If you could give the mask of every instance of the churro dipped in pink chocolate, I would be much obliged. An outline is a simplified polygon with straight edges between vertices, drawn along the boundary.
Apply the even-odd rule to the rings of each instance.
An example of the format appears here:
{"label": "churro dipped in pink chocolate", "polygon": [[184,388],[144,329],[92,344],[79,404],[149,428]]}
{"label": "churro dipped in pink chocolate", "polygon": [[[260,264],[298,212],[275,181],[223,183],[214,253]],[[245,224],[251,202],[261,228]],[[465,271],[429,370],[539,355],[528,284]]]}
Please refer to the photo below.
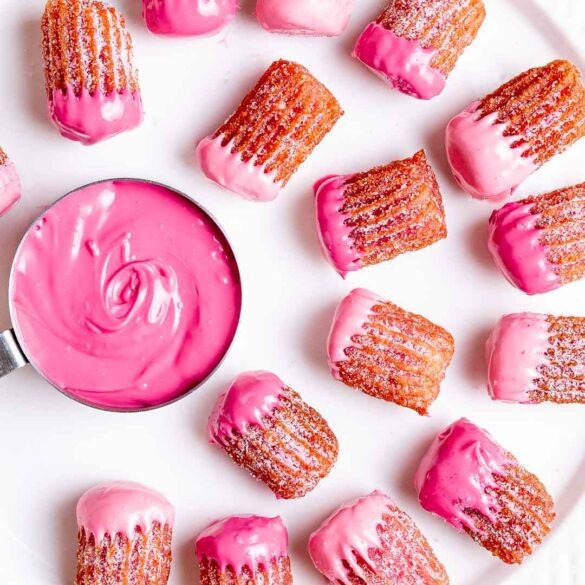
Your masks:
{"label": "churro dipped in pink chocolate", "polygon": [[458,531],[467,533],[479,544],[506,563],[521,563],[542,541],[549,532],[554,516],[552,499],[539,479],[522,467],[513,455],[497,444],[489,434],[466,419],[462,418],[450,426],[434,440],[421,462],[415,477],[415,486],[422,507],[454,526]]}
{"label": "churro dipped in pink chocolate", "polygon": [[21,186],[20,179],[15,166],[0,147],[0,217],[8,212],[21,198]]}

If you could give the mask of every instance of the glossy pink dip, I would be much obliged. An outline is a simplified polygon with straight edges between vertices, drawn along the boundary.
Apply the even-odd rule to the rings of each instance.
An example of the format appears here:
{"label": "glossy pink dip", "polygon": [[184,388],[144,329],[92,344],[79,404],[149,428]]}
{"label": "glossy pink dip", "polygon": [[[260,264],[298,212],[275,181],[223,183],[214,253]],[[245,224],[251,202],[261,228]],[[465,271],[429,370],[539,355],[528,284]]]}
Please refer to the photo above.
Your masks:
{"label": "glossy pink dip", "polygon": [[239,8],[239,0],[143,0],[143,16],[148,29],[155,34],[170,36],[205,36],[214,34],[225,28],[235,17]]}
{"label": "glossy pink dip", "polygon": [[207,378],[220,362],[232,341],[238,324],[241,301],[241,289],[236,261],[227,242],[217,226],[199,207],[164,186],[133,180],[117,180],[96,183],[78,190],[60,200],[37,220],[25,235],[14,261],[10,290],[12,316],[19,341],[32,364],[54,385],[70,396],[90,405],[116,410],[133,410],[161,405],[179,397]]}
{"label": "glossy pink dip", "polygon": [[14,165],[10,160],[6,159],[5,163],[0,165],[0,217],[8,212],[21,198],[21,185],[19,176]]}
{"label": "glossy pink dip", "polygon": [[510,202],[492,213],[489,222],[489,232],[488,247],[496,264],[511,284],[530,295],[547,292],[560,287],[562,283],[553,266],[547,258],[547,247],[540,242],[541,231],[537,225],[539,215],[530,212],[534,204],[528,203]]}
{"label": "glossy pink dip", "polygon": [[540,377],[538,368],[549,363],[545,353],[549,345],[549,325],[547,315],[531,313],[517,313],[503,316],[488,339],[486,345],[486,357],[488,368],[488,391],[492,399],[502,401],[527,404],[531,403],[530,392],[536,389],[534,380]]}
{"label": "glossy pink dip", "polygon": [[106,95],[99,93],[91,94],[84,89],[80,96],[76,96],[70,87],[66,92],[54,91],[49,100],[49,114],[52,121],[58,129],[62,136],[86,145],[91,145],[137,127],[143,121],[143,111],[140,93],[126,91],[113,93]]}
{"label": "glossy pink dip", "polygon": [[324,36],[338,36],[346,29],[356,0],[258,0],[256,6],[256,16],[261,25],[269,31],[274,32],[290,34]]}
{"label": "glossy pink dip", "polygon": [[79,500],[77,506],[77,520],[79,529],[83,528],[89,534],[93,534],[96,544],[100,543],[107,533],[113,539],[118,533],[132,540],[138,526],[144,533],[150,530],[154,522],[158,522],[162,526],[168,524],[172,529],[174,522],[174,508],[163,495],[156,491],[134,482],[117,481],[96,486],[85,492]]}
{"label": "glossy pink dip", "polygon": [[418,40],[411,40],[397,36],[394,32],[373,21],[365,28],[354,47],[353,56],[361,61],[382,79],[401,92],[417,98],[427,100],[441,93],[446,83],[446,77],[430,64],[438,52],[434,49],[426,49],[420,46]]}
{"label": "glossy pink dip", "polygon": [[347,569],[345,563],[362,579],[367,583],[367,577],[360,566],[356,561],[356,555],[370,565],[371,570],[376,568],[370,564],[369,549],[381,549],[382,543],[377,529],[383,522],[383,515],[389,513],[389,509],[394,508],[395,504],[389,497],[379,491],[374,491],[370,495],[360,498],[341,507],[332,515],[310,536],[308,548],[312,560],[318,570],[332,583],[341,583],[348,585],[352,583],[347,576]]}
{"label": "glossy pink dip", "polygon": [[436,437],[421,462],[415,476],[415,487],[422,507],[453,525],[458,531],[477,530],[472,519],[465,514],[465,509],[472,509],[482,513],[490,522],[495,522],[495,515],[499,510],[496,500],[486,492],[486,488],[496,486],[494,474],[505,475],[505,466],[513,463],[507,452],[493,440],[489,433],[463,418],[454,423]]}
{"label": "glossy pink dip", "polygon": [[477,111],[480,102],[474,102],[460,114],[449,121],[446,131],[446,150],[449,163],[454,177],[463,190],[478,199],[497,201],[510,196],[516,188],[521,183],[539,167],[531,156],[523,156],[525,149],[521,146],[512,146],[521,138],[517,136],[504,136],[507,125],[503,123],[497,123],[497,112],[479,119]]}
{"label": "glossy pink dip", "polygon": [[233,516],[213,523],[200,534],[196,541],[196,553],[199,560],[215,561],[222,572],[229,566],[238,576],[246,566],[254,575],[261,567],[268,567],[273,560],[288,556],[288,533],[280,517],[271,518],[255,516]]}

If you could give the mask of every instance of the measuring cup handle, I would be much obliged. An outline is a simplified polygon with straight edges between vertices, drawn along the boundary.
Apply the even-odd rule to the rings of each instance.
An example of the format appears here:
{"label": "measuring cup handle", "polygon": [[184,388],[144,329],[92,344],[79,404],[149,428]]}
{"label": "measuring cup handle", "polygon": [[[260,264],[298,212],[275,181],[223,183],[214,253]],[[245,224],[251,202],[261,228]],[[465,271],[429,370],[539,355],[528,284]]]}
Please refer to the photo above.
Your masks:
{"label": "measuring cup handle", "polygon": [[28,362],[18,343],[13,330],[12,329],[0,332],[0,378],[27,364]]}

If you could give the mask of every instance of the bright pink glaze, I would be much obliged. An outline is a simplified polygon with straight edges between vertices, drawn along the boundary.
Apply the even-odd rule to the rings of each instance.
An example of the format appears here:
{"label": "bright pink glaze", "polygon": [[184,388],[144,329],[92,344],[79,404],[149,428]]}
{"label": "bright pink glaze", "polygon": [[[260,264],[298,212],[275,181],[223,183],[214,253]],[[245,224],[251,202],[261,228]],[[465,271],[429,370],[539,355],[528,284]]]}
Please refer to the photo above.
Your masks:
{"label": "bright pink glaze", "polygon": [[261,202],[274,200],[282,188],[282,181],[276,181],[276,172],[267,173],[264,165],[256,165],[254,158],[245,163],[238,152],[234,151],[232,142],[222,146],[223,138],[220,134],[217,138],[206,137],[198,145],[196,151],[196,158],[203,172],[208,178],[224,188],[240,195],[247,199]]}
{"label": "bright pink glaze", "polygon": [[125,131],[133,129],[141,124],[143,117],[143,111],[140,93],[126,91],[113,93],[106,95],[99,93],[91,94],[84,89],[79,97],[74,94],[73,90],[69,88],[66,92],[54,91],[49,101],[49,113],[52,121],[64,137],[89,145],[105,140]]}
{"label": "bright pink glaze", "polygon": [[278,376],[266,371],[254,371],[240,374],[234,381],[226,392],[220,396],[210,417],[208,429],[211,443],[223,444],[226,438],[233,436],[234,432],[244,435],[249,427],[254,425],[263,428],[263,419],[280,407],[280,398],[284,392],[285,384]]}
{"label": "bright pink glaze", "polygon": [[225,28],[235,17],[239,8],[239,0],[143,0],[143,16],[149,30],[156,34],[171,36],[204,36],[213,34]]}
{"label": "bright pink glaze", "polygon": [[488,339],[486,345],[486,358],[488,366],[488,391],[493,400],[528,404],[532,402],[529,393],[537,388],[533,380],[539,377],[538,368],[548,362],[546,353],[549,343],[549,326],[547,315],[531,313],[517,313],[503,316]]}
{"label": "bright pink glaze", "polygon": [[437,53],[436,49],[424,49],[417,40],[411,40],[397,36],[394,32],[373,21],[363,31],[354,48],[353,55],[371,69],[379,76],[393,87],[404,93],[420,99],[429,99],[441,93],[446,83],[446,78],[439,70],[433,67],[431,63]]}
{"label": "bright pink glaze", "polygon": [[374,568],[370,563],[369,549],[380,549],[382,545],[377,527],[383,523],[383,515],[396,506],[388,496],[379,491],[374,491],[370,495],[360,498],[341,507],[332,515],[310,536],[308,548],[312,560],[318,570],[332,583],[340,583],[352,585],[347,576],[347,564],[355,574],[368,583],[368,580],[361,567],[356,561],[356,555]]}
{"label": "bright pink glaze", "polygon": [[233,516],[213,523],[200,534],[196,541],[196,553],[199,560],[205,559],[216,562],[223,573],[228,566],[239,575],[245,566],[254,574],[261,567],[268,567],[273,560],[288,556],[288,533],[280,517],[271,518],[255,516]]}
{"label": "bright pink glaze", "polygon": [[341,34],[347,26],[356,0],[258,0],[256,6],[256,16],[261,25],[266,29],[272,32],[306,35],[329,36],[336,36]]}
{"label": "bright pink glaze", "polygon": [[496,500],[486,492],[486,488],[496,487],[494,474],[504,474],[506,465],[513,463],[505,450],[495,442],[489,433],[463,418],[454,423],[436,437],[421,462],[415,476],[415,486],[421,506],[428,511],[444,519],[460,531],[466,528],[476,530],[473,520],[464,513],[465,508],[478,511],[491,521],[495,522],[495,515],[499,510]]}
{"label": "bright pink glaze", "polygon": [[141,181],[124,180],[97,183],[78,190],[57,202],[28,231],[16,255],[11,280],[12,315],[19,340],[31,362],[49,381],[69,395],[86,403],[115,410],[135,409],[163,404],[182,395],[205,379],[221,361],[235,333],[240,313],[241,290],[236,262],[225,239],[213,221],[198,207],[166,187]]}
{"label": "bright pink glaze", "polygon": [[385,302],[382,298],[367,289],[356,288],[345,297],[337,307],[328,339],[328,362],[333,378],[340,379],[338,363],[347,359],[345,349],[355,346],[352,337],[363,332],[363,327],[372,311],[373,305]]}
{"label": "bright pink glaze", "polygon": [[166,523],[172,528],[174,521],[174,508],[162,494],[139,483],[120,481],[97,485],[85,492],[79,500],[77,506],[77,520],[79,529],[84,528],[86,533],[93,534],[97,545],[108,533],[112,538],[119,533],[131,540],[138,526],[144,533],[150,530],[154,522],[158,522],[163,527]]}
{"label": "bright pink glaze", "polygon": [[344,278],[349,271],[358,270],[361,266],[360,256],[353,246],[353,242],[350,236],[351,228],[346,225],[346,221],[351,215],[340,211],[344,201],[343,196],[346,182],[353,175],[334,175],[322,179],[314,185],[317,227],[320,241],[326,257]]}
{"label": "bright pink glaze", "polygon": [[504,136],[507,125],[503,123],[497,123],[497,112],[479,119],[477,111],[480,102],[474,102],[460,114],[449,121],[446,131],[446,149],[449,162],[454,177],[462,188],[475,198],[497,201],[509,196],[519,184],[539,167],[531,156],[523,156],[525,148],[512,145],[519,140],[519,136]]}
{"label": "bright pink glaze", "polygon": [[21,198],[21,184],[18,174],[14,165],[10,160],[6,160],[5,163],[0,165],[0,217],[9,211]]}
{"label": "bright pink glaze", "polygon": [[561,280],[554,270],[554,266],[548,260],[546,246],[541,243],[540,238],[541,232],[537,225],[539,215],[531,213],[532,203],[511,202],[505,205],[500,209],[493,212],[489,221],[489,234],[488,247],[497,266],[512,284],[528,294],[535,294],[547,292],[562,286]]}

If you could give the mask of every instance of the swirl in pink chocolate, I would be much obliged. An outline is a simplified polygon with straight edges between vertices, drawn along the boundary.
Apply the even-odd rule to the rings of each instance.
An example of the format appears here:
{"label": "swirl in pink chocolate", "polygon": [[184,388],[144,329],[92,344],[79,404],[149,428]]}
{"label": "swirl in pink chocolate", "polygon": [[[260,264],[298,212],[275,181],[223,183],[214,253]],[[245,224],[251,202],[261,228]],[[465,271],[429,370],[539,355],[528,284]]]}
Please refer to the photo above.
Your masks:
{"label": "swirl in pink chocolate", "polygon": [[546,246],[540,242],[541,232],[538,225],[539,215],[531,213],[532,203],[511,202],[505,205],[500,209],[493,212],[489,221],[489,234],[488,247],[496,264],[511,284],[530,295],[548,292],[561,286],[561,280],[548,259]]}
{"label": "swirl in pink chocolate", "polygon": [[11,161],[6,159],[4,163],[0,165],[0,217],[9,211],[21,198],[21,185],[19,177],[15,167]]}
{"label": "swirl in pink chocolate", "polygon": [[352,55],[361,61],[383,80],[402,92],[417,98],[427,100],[441,93],[445,86],[446,82],[445,76],[430,64],[438,52],[433,48],[424,49],[417,40],[411,40],[398,36],[392,31],[373,21],[363,31],[356,44]]}
{"label": "swirl in pink chocolate", "polygon": [[168,524],[172,529],[174,522],[174,508],[162,494],[139,483],[120,481],[98,485],[85,492],[79,500],[77,506],[77,520],[79,529],[84,529],[88,535],[93,533],[96,544],[100,543],[107,533],[113,539],[116,534],[120,534],[131,540],[138,526],[144,532],[148,532],[155,521],[162,526]]}
{"label": "swirl in pink chocolate", "polygon": [[454,423],[436,437],[421,462],[415,476],[415,487],[422,507],[453,525],[458,531],[477,530],[473,519],[464,511],[474,510],[482,514],[491,522],[495,522],[495,515],[500,509],[495,499],[486,489],[496,487],[494,474],[504,475],[506,466],[513,463],[508,453],[492,439],[489,433],[463,418]]}
{"label": "swirl in pink chocolate", "polygon": [[213,523],[200,534],[196,541],[196,553],[199,560],[215,561],[222,572],[229,566],[238,576],[246,566],[253,574],[262,567],[268,567],[273,560],[288,556],[288,533],[280,517],[271,518],[255,516],[233,516]]}
{"label": "swirl in pink chocolate", "polygon": [[57,202],[31,227],[17,253],[11,280],[12,314],[19,340],[31,362],[49,381],[69,395],[85,403],[114,410],[131,410],[161,405],[177,398],[199,384],[216,368],[231,343],[239,320],[241,293],[238,269],[229,245],[214,222],[196,205],[164,186],[136,180],[121,180],[96,183],[78,190]]}

